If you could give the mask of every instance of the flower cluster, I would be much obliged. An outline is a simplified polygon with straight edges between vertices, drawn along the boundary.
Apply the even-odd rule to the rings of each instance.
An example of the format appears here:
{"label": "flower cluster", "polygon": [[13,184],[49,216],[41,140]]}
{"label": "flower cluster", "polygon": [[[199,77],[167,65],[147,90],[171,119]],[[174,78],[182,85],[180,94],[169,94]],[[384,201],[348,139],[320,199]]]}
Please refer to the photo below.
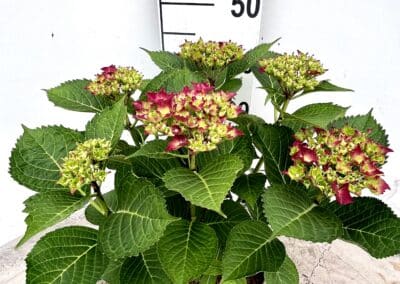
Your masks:
{"label": "flower cluster", "polygon": [[64,160],[61,170],[61,177],[58,181],[58,184],[69,188],[72,194],[77,190],[83,194],[82,187],[93,182],[103,182],[106,176],[106,172],[100,163],[107,159],[111,149],[111,142],[104,139],[91,139],[81,143],[79,143],[75,149],[69,152],[67,157]]}
{"label": "flower cluster", "polygon": [[218,42],[212,41],[204,42],[201,38],[196,42],[185,41],[185,43],[181,45],[180,56],[186,59],[188,59],[194,62],[199,66],[208,69],[216,69],[224,67],[230,63],[243,57],[243,51],[242,47],[231,41],[225,42]]}
{"label": "flower cluster", "polygon": [[118,68],[113,65],[101,68],[102,73],[96,75],[96,79],[88,84],[87,88],[92,94],[102,96],[106,96],[112,99],[117,99],[120,95],[125,94],[130,94],[139,88],[142,82],[143,75],[131,67],[118,67]]}
{"label": "flower cluster", "polygon": [[318,60],[317,60],[305,53],[298,51],[297,54],[285,54],[272,58],[264,59],[259,62],[261,72],[266,72],[267,74],[276,78],[285,92],[288,94],[294,94],[299,91],[304,90],[309,91],[314,89],[319,83],[316,77],[322,74],[326,71]]}
{"label": "flower cluster", "polygon": [[170,141],[166,150],[171,151],[187,146],[191,152],[196,152],[209,151],[216,148],[216,145],[224,139],[233,139],[243,133],[226,120],[236,118],[242,111],[240,107],[233,104],[231,100],[235,95],[234,93],[228,93],[221,91],[214,91],[214,88],[206,83],[194,83],[193,88],[185,87],[180,93],[168,93],[163,90],[156,92],[147,94],[147,101],[137,101],[133,103],[136,113],[135,117],[144,123],[146,133],[156,135],[161,134],[173,137]]}
{"label": "flower cluster", "polygon": [[387,184],[382,178],[383,173],[380,169],[382,165],[386,162],[386,154],[392,150],[369,139],[366,133],[361,132],[349,126],[346,126],[341,129],[333,128],[329,130],[315,129],[303,129],[295,134],[295,141],[290,151],[290,154],[294,163],[287,171],[287,173],[291,179],[301,182],[308,187],[313,186],[318,188],[329,197],[335,195],[338,203],[343,204],[347,204],[353,202],[349,192],[359,195],[364,188],[368,188],[373,192],[377,194],[381,194],[390,187]]}

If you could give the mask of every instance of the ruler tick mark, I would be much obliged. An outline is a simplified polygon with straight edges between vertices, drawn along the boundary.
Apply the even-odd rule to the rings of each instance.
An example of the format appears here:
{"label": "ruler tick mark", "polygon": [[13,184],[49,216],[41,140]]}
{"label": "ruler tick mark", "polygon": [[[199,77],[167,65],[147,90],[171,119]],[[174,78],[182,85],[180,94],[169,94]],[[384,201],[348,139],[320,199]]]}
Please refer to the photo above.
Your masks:
{"label": "ruler tick mark", "polygon": [[176,5],[193,6],[215,6],[215,4],[213,3],[202,3],[186,2],[159,2],[163,5]]}

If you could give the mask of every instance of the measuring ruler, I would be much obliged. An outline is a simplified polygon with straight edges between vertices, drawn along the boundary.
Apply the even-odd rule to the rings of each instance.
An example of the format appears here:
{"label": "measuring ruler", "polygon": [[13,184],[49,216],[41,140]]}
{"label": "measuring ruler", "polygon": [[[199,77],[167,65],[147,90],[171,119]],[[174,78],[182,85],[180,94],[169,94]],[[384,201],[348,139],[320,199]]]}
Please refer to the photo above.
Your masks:
{"label": "measuring ruler", "polygon": [[[261,18],[262,12],[262,0],[209,0],[177,1],[159,0],[160,33],[162,49],[174,52],[179,51],[179,47],[185,40],[196,41],[201,37],[205,41],[211,40],[218,41],[226,41],[231,40],[242,45],[246,51],[256,46],[260,41]],[[236,103],[243,105],[248,109],[251,108],[251,97],[254,92],[254,80],[251,74],[241,74],[243,84],[241,89],[235,99]]]}

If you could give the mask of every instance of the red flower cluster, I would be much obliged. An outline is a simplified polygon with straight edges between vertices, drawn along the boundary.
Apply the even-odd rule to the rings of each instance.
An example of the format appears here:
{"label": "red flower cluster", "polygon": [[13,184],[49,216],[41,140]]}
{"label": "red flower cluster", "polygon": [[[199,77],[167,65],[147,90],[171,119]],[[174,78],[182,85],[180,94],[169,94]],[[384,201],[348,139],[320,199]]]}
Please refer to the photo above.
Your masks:
{"label": "red flower cluster", "polygon": [[156,92],[148,92],[146,101],[136,101],[133,103],[136,113],[135,117],[144,123],[146,133],[157,135],[166,135],[172,137],[165,151],[172,151],[186,146],[193,152],[209,151],[216,148],[216,145],[224,139],[232,139],[242,134],[242,132],[233,126],[228,120],[237,117],[242,111],[240,107],[231,102],[236,93],[228,93],[221,91],[215,91],[213,87],[206,83],[195,83],[192,88],[186,86],[180,93],[168,93],[163,90]]}
{"label": "red flower cluster", "polygon": [[386,161],[386,154],[392,151],[392,150],[371,140],[368,135],[348,126],[341,129],[330,129],[329,131],[320,129],[304,129],[295,134],[296,139],[291,148],[290,154],[294,163],[288,170],[287,173],[291,179],[301,182],[308,187],[313,186],[318,188],[328,196],[335,195],[338,203],[343,204],[348,204],[352,202],[351,192],[359,196],[365,187],[377,194],[381,194],[390,187],[382,178],[383,172],[379,169]]}

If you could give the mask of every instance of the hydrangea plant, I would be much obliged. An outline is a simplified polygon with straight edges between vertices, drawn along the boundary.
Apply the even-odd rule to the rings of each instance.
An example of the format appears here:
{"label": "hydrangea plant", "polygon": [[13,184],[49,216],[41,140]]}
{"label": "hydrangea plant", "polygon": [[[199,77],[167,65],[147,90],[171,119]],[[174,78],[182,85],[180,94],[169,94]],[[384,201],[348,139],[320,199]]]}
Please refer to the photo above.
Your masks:
{"label": "hydrangea plant", "polygon": [[[42,236],[27,256],[27,283],[95,283],[101,279],[111,283],[178,283],[299,283],[295,265],[287,255],[279,236],[285,236],[315,242],[330,242],[341,239],[360,246],[377,259],[400,253],[400,219],[378,198],[362,197],[362,190],[368,190],[377,195],[390,189],[383,176],[382,168],[390,151],[387,134],[370,113],[346,117],[346,108],[329,102],[306,105],[292,112],[287,111],[291,101],[313,92],[332,91],[352,91],[318,78],[326,71],[320,62],[306,53],[280,54],[269,50],[273,44],[261,44],[245,53],[239,44],[231,42],[205,42],[201,40],[183,43],[179,53],[145,50],[161,71],[157,76],[146,80],[134,67],[107,66],[92,80],[72,80],[46,91],[49,100],[59,107],[73,111],[95,113],[82,132],[62,126],[48,126],[31,129],[26,126],[10,155],[10,174],[18,182],[36,193],[25,201],[27,231],[17,246],[22,245],[33,236],[84,208],[85,217],[93,226],[73,226],[54,230]],[[241,74],[250,69],[265,91],[266,103],[273,103],[274,121],[268,123],[258,116],[244,113],[235,101],[235,95],[241,86]],[[101,185],[114,174],[113,189]]]}

